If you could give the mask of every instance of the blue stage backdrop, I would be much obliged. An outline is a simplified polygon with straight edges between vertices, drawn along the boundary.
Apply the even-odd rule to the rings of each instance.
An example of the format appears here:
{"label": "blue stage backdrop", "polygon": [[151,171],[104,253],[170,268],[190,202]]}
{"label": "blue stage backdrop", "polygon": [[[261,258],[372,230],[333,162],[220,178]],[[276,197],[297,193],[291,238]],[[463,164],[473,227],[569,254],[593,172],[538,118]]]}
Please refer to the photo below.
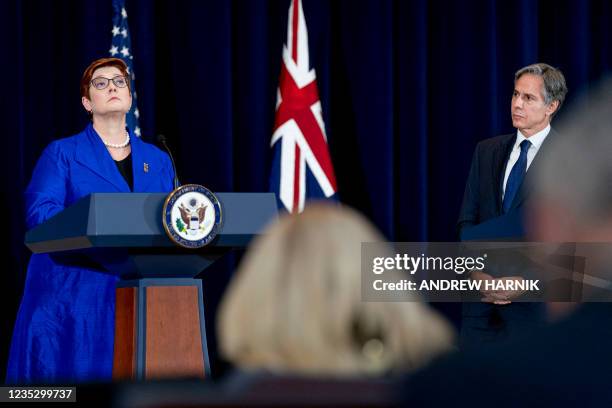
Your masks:
{"label": "blue stage backdrop", "polygon": [[[551,1],[302,0],[309,33],[311,63],[316,69],[331,153],[337,177],[340,200],[363,211],[392,240],[453,240],[455,223],[474,146],[479,140],[512,130],[509,113],[514,70],[539,60],[563,69],[569,85],[569,103],[608,72],[612,62],[612,5],[607,1]],[[286,37],[288,0],[151,1],[127,0],[142,136],[152,142],[157,134],[165,134],[176,156],[180,180],[204,185],[215,191],[267,191],[271,157],[270,142],[283,43]],[[22,194],[40,152],[50,141],[79,132],[89,121],[80,103],[79,82],[82,72],[91,60],[108,55],[111,40],[112,0],[36,1],[8,0],[1,3],[0,28],[2,94],[0,100],[5,148],[1,204],[5,221],[2,283],[3,309],[1,322],[0,367],[4,367],[11,331],[23,284],[28,253],[22,245],[24,231]],[[212,311],[228,276],[205,285]]]}

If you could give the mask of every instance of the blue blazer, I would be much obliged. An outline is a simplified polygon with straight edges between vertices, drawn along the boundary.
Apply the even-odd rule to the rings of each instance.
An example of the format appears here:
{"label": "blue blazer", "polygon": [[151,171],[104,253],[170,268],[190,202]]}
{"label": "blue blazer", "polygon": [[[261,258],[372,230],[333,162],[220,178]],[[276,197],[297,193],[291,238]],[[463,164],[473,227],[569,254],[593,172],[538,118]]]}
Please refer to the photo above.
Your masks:
{"label": "blue blazer", "polygon": [[[118,278],[100,271],[58,264],[46,254],[33,254],[30,260],[24,292],[13,334],[7,373],[7,383],[35,383],[109,381],[112,375],[114,336],[115,284]],[[53,142],[45,149],[37,164],[25,193],[27,228],[31,228],[43,222],[86,195],[96,192],[130,192],[129,187],[91,123],[79,134]],[[174,174],[170,159],[166,153],[136,137],[130,131],[134,192],[168,192],[172,190]]]}

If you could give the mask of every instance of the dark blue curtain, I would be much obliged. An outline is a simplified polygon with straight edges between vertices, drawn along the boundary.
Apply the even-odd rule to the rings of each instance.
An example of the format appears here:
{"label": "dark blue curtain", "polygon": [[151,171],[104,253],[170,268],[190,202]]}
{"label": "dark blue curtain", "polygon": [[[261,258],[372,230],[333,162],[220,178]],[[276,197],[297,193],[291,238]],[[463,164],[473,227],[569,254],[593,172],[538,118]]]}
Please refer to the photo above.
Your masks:
{"label": "dark blue curtain", "polygon": [[[309,33],[311,62],[317,73],[328,137],[342,201],[363,211],[391,240],[453,240],[455,223],[474,146],[481,139],[513,131],[508,113],[515,69],[542,60],[564,70],[570,91],[568,102],[608,73],[612,62],[612,7],[608,1],[541,1],[303,0]],[[145,140],[154,141],[157,134],[166,134],[174,151],[182,182],[200,183],[216,191],[266,191],[268,184],[271,134],[282,46],[285,40],[289,0],[165,1],[127,0],[141,123]],[[4,228],[2,295],[6,300],[1,327],[0,368],[4,366],[13,323],[22,289],[28,255],[22,244],[24,231],[22,194],[38,156],[49,141],[79,132],[88,120],[80,104],[79,78],[90,61],[107,55],[111,40],[111,0],[37,1],[7,0],[0,5],[0,30],[2,94],[0,98],[5,154],[1,163]],[[209,284],[209,295],[216,303],[228,275]]]}

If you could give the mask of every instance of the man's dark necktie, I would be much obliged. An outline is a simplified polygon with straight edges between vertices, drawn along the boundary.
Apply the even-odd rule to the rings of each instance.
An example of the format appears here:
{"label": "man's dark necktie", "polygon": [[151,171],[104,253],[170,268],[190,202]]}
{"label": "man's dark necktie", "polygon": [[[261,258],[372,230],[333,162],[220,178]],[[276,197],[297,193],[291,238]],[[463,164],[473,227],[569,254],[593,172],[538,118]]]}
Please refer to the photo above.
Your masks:
{"label": "man's dark necktie", "polygon": [[503,204],[503,212],[507,214],[517,193],[523,181],[527,167],[527,153],[532,143],[525,139],[520,145],[521,150],[519,158],[513,167],[508,178],[504,195]]}

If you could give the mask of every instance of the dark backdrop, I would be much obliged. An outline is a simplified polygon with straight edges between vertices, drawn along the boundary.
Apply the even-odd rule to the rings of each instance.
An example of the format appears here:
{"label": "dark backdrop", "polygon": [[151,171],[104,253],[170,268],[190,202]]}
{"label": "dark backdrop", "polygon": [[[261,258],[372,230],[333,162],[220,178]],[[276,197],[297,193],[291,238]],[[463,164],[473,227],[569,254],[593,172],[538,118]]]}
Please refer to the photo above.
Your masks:
{"label": "dark backdrop", "polygon": [[[451,240],[474,144],[484,138],[512,130],[508,111],[515,69],[541,60],[561,68],[567,77],[570,103],[581,90],[593,85],[611,68],[612,6],[606,1],[460,1],[303,0],[310,40],[311,63],[316,68],[332,158],[335,166],[341,200],[363,211],[392,240]],[[127,0],[143,138],[152,142],[159,133],[166,134],[175,153],[181,181],[204,184],[215,191],[266,191],[271,157],[269,148],[282,46],[285,39],[289,0],[165,1]],[[79,78],[90,61],[108,54],[111,36],[111,0],[39,1],[6,0],[0,3],[1,88],[0,111],[6,151],[1,163],[4,228],[2,294],[5,299],[1,322],[0,369],[4,367],[11,331],[22,290],[28,254],[22,245],[24,231],[22,194],[38,156],[49,141],[78,132],[88,123],[79,98]],[[228,278],[226,261],[204,287],[212,311]]]}

